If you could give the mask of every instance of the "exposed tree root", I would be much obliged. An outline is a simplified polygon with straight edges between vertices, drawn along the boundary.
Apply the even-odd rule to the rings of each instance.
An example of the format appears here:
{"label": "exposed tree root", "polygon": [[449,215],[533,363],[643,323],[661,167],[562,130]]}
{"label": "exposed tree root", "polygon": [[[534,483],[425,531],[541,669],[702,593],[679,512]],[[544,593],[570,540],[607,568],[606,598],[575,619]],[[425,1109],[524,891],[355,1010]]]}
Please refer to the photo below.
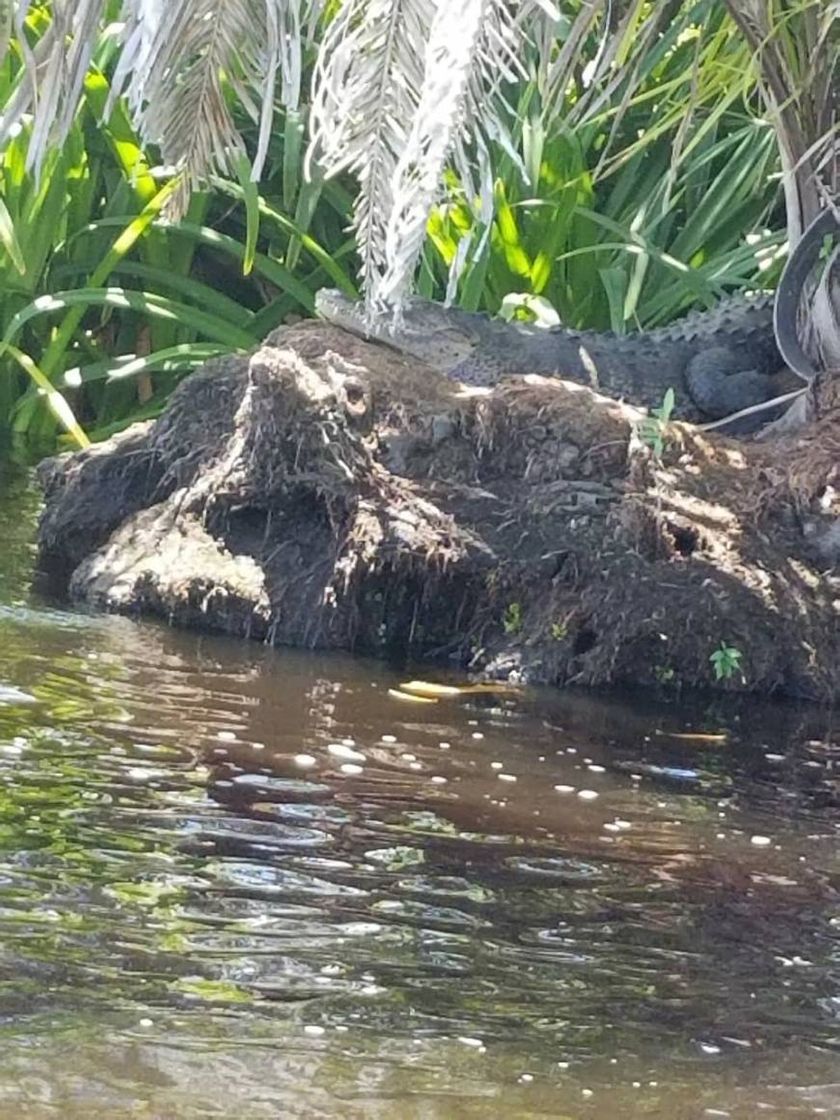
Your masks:
{"label": "exposed tree root", "polygon": [[724,685],[832,699],[840,693],[840,578],[831,573],[840,552],[840,393],[834,380],[814,392],[818,419],[803,432],[745,444],[679,424],[668,426],[661,461],[637,437],[641,412],[569,383],[532,377],[506,383],[491,391],[465,390],[423,367],[322,324],[303,324],[272,335],[254,356],[215,360],[180,386],[163,417],[86,452],[53,459],[41,469],[47,499],[40,532],[41,567],[74,596],[111,610],[151,612],[179,624],[207,626],[278,643],[353,649],[444,659],[482,671],[536,681],[713,683],[712,653],[722,643],[741,652],[741,668]]}

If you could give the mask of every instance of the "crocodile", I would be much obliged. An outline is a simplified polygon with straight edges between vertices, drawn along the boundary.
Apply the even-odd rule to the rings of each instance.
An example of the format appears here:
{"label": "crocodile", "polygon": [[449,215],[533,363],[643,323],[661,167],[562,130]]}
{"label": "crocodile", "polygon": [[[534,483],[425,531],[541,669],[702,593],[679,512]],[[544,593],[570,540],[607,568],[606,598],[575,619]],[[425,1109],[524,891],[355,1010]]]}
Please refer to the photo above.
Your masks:
{"label": "crocodile", "polygon": [[[661,404],[669,387],[675,393],[674,417],[695,422],[714,421],[774,399],[793,387],[775,342],[773,295],[727,297],[711,310],[691,313],[669,325],[657,329],[624,334],[553,327],[546,329],[522,322],[508,322],[417,298],[407,300],[398,316],[367,317],[364,305],[335,290],[323,289],[316,294],[316,311],[321,317],[356,334],[377,341],[419,359],[450,378],[474,386],[492,386],[506,377],[536,373],[582,383],[597,391],[648,408]],[[750,432],[773,415],[765,410],[731,431]]]}

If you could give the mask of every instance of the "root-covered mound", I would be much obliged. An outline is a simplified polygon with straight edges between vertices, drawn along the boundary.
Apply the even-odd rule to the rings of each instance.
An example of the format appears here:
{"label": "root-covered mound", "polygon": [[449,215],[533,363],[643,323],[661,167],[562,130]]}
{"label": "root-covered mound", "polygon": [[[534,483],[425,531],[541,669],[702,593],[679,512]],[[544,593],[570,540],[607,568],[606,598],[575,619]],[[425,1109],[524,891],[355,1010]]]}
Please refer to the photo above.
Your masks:
{"label": "root-covered mound", "polygon": [[39,538],[41,568],[73,596],[107,609],[156,614],[176,624],[209,627],[276,643],[427,657],[533,681],[714,683],[714,650],[727,649],[717,664],[726,686],[831,698],[840,694],[840,578],[831,575],[840,547],[836,487],[840,470],[840,403],[832,382],[822,394],[818,420],[802,434],[748,445],[674,423],[665,430],[661,454],[638,435],[642,413],[573,384],[534,377],[505,383],[493,391],[466,390],[425,368],[328,326],[311,323],[276,332],[255,355],[212,360],[178,388],[163,416],[90,450],[53,459],[41,468],[47,498]]}

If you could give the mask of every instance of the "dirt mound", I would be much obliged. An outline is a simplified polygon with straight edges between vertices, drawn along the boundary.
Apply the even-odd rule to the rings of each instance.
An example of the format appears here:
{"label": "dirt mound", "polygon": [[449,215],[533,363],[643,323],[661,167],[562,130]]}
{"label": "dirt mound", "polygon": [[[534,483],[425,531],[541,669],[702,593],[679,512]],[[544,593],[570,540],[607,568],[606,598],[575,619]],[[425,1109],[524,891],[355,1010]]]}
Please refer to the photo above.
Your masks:
{"label": "dirt mound", "polygon": [[831,574],[840,552],[840,506],[836,496],[840,419],[837,391],[823,390],[816,422],[800,435],[746,444],[674,423],[661,433],[662,447],[644,430],[644,413],[569,383],[536,377],[514,380],[491,391],[463,389],[422,366],[319,323],[275,332],[255,355],[214,360],[180,386],[159,422],[142,425],[88,451],[52,459],[40,470],[47,497],[39,538],[41,568],[73,596],[111,610],[155,613],[176,624],[208,627],[282,644],[343,648],[444,660],[484,672],[543,682],[713,684],[715,649],[726,646],[727,686],[836,699],[840,674],[840,577]]}

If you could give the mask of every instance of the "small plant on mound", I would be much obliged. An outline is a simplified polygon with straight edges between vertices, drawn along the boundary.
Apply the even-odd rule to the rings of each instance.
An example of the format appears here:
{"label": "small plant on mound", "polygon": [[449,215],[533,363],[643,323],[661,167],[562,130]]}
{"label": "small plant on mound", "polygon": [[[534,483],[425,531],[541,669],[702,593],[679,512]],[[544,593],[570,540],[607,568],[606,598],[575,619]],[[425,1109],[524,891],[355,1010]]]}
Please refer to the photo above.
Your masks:
{"label": "small plant on mound", "polygon": [[728,680],[740,673],[743,681],[744,677],[741,667],[743,655],[740,650],[721,641],[719,647],[710,655],[709,659],[712,664],[716,681]]}
{"label": "small plant on mound", "polygon": [[517,634],[521,631],[523,623],[522,610],[522,605],[518,602],[513,602],[508,605],[505,611],[503,618],[503,625],[505,633],[511,635]]}
{"label": "small plant on mound", "polygon": [[563,641],[568,635],[568,622],[565,620],[559,620],[552,623],[551,628],[551,632],[552,638],[556,641]]}
{"label": "small plant on mound", "polygon": [[668,388],[665,394],[661,405],[651,410],[651,415],[639,424],[638,432],[639,438],[643,444],[651,449],[656,459],[660,460],[664,451],[668,424],[672,415],[675,403],[675,394],[673,388]]}

